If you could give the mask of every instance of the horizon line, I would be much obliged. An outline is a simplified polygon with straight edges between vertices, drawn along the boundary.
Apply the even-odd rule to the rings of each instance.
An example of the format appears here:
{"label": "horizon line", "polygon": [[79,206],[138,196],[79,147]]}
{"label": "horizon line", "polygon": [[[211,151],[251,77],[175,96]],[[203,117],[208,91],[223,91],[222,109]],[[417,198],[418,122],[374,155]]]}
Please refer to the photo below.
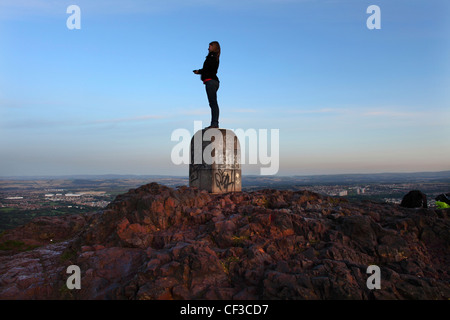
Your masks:
{"label": "horizon line", "polygon": [[[0,179],[23,178],[48,178],[91,177],[106,177],[110,176],[127,177],[162,177],[185,178],[189,178],[189,175],[180,175],[158,174],[120,174],[111,173],[107,174],[67,174],[53,175],[49,174],[43,175],[23,175],[1,176],[0,174]],[[253,177],[270,178],[293,177],[302,177],[309,176],[307,177],[320,176],[335,176],[358,175],[372,175],[395,174],[400,174],[404,175],[411,174],[427,174],[450,173],[450,170],[439,170],[437,171],[420,171],[400,172],[396,171],[390,172],[387,171],[370,173],[333,173],[319,174],[321,173],[313,174],[297,174],[289,175],[283,174],[269,175],[247,174],[242,174],[242,177]]]}

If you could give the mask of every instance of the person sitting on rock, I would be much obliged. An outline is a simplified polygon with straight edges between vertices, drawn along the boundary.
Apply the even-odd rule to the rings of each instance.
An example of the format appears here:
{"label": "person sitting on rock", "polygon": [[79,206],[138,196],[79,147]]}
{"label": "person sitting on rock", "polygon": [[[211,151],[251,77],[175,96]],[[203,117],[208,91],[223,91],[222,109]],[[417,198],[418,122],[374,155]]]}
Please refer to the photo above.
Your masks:
{"label": "person sitting on rock", "polygon": [[403,198],[401,203],[400,206],[408,208],[428,208],[426,195],[419,190],[413,190],[409,192],[403,197]]}

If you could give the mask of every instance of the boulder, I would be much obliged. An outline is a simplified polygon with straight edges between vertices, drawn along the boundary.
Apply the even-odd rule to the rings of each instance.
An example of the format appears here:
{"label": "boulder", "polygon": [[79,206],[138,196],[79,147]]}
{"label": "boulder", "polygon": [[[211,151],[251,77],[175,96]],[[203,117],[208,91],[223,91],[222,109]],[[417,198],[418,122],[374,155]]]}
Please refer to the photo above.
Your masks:
{"label": "boulder", "polygon": [[419,190],[413,190],[409,192],[408,192],[403,198],[400,205],[403,207],[410,208],[426,208],[428,207],[427,203],[427,199],[426,195]]}

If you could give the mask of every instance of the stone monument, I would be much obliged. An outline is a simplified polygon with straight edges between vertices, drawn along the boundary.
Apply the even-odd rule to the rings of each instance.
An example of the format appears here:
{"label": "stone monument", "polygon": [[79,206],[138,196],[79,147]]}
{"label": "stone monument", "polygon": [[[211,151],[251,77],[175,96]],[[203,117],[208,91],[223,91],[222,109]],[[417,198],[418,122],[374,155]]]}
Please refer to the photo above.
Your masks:
{"label": "stone monument", "polygon": [[237,137],[232,130],[214,128],[210,128],[197,131],[191,139],[191,153],[189,169],[189,185],[215,194],[219,193],[234,192],[241,191],[241,162],[240,145]]}

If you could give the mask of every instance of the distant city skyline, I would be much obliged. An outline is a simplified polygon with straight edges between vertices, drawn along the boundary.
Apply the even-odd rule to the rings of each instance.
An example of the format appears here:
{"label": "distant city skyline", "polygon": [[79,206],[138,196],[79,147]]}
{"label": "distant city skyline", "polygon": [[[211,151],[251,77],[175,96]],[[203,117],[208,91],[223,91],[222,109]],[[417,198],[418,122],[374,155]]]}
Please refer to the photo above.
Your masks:
{"label": "distant city skyline", "polygon": [[[279,129],[279,175],[444,171],[450,169],[450,34],[450,0],[378,0],[374,1],[348,0],[257,0],[237,1],[171,0],[91,1],[1,0],[0,5],[0,176],[46,176],[96,174],[119,174],[188,176],[188,165],[175,165],[171,160],[171,151],[177,143],[170,138],[176,129],[186,129],[193,135],[195,120],[209,126],[210,112],[203,84],[191,71],[200,68],[207,53],[208,43],[216,39],[223,47],[218,75],[221,82],[218,94],[221,127],[231,129]],[[380,9],[381,29],[369,29],[367,7],[377,5]],[[80,29],[69,29],[67,8],[73,4],[80,8]],[[260,174],[261,164],[243,166],[243,174]]]}

